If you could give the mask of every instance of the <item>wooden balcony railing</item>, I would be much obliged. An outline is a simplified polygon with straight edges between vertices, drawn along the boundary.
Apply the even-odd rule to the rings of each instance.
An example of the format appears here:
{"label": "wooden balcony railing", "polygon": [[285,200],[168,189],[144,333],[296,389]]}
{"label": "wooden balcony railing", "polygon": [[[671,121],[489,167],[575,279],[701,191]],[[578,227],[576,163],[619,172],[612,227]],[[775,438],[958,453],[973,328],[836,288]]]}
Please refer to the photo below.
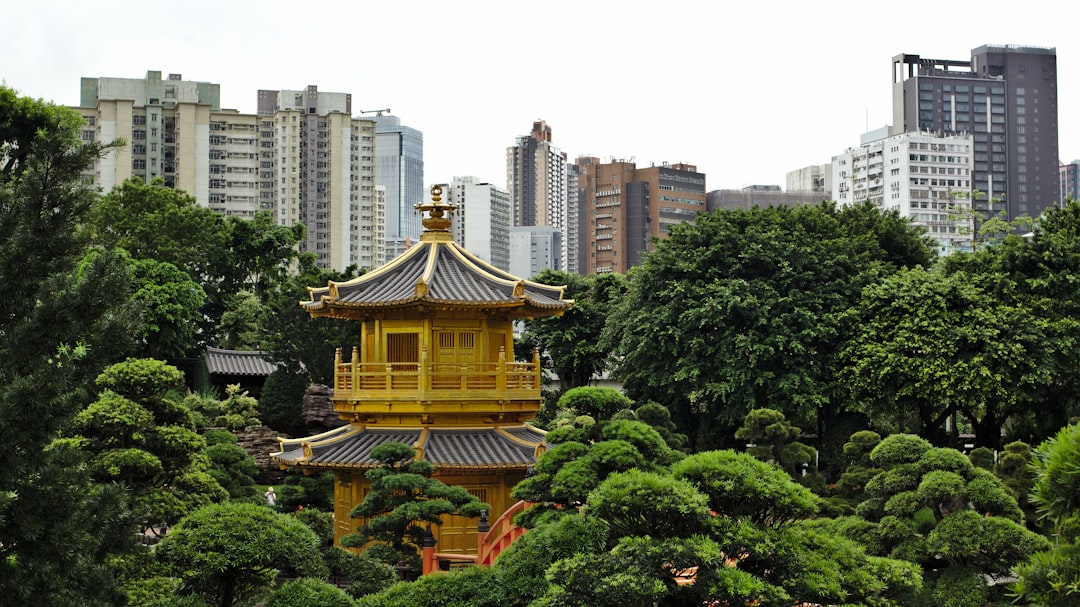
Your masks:
{"label": "wooden balcony railing", "polygon": [[336,351],[335,362],[334,400],[357,402],[395,400],[472,400],[489,398],[498,400],[531,399],[540,398],[541,374],[539,354],[535,352],[531,362],[507,362],[504,350],[500,350],[498,361],[494,362],[455,364],[429,362],[426,351],[421,352],[421,362],[361,363],[358,348],[353,348],[351,362],[343,362],[341,350]]}

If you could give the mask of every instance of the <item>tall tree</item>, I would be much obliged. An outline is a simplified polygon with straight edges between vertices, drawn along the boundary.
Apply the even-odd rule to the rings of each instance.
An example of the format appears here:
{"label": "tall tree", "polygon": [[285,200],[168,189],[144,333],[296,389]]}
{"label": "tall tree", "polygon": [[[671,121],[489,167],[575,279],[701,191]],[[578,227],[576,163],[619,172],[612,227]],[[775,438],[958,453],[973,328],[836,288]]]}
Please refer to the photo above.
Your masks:
{"label": "tall tree", "polygon": [[838,407],[835,356],[844,336],[838,316],[856,301],[862,288],[901,267],[930,264],[931,253],[919,231],[893,212],[882,213],[870,204],[841,208],[826,203],[796,207],[725,211],[699,216],[694,223],[677,226],[630,274],[630,291],[612,316],[606,334],[619,361],[617,372],[631,397],[639,401],[652,400],[668,406],[677,422],[700,449],[730,443],[733,430],[750,410],[765,407],[779,410],[795,423],[823,430]]}
{"label": "tall tree", "polygon": [[167,187],[160,179],[145,184],[140,178],[131,178],[104,196],[94,209],[91,225],[95,241],[107,247],[119,247],[127,251],[136,259],[150,259],[171,263],[187,272],[200,283],[215,275],[226,262],[228,235],[223,215],[198,205],[193,197],[182,191]]}
{"label": "tall tree", "polygon": [[[261,212],[251,219],[228,217],[198,205],[193,197],[182,191],[166,187],[160,179],[147,184],[133,177],[103,197],[95,207],[90,226],[95,241],[103,246],[123,248],[137,261],[171,264],[188,274],[203,291],[196,311],[200,320],[197,336],[198,345],[218,345],[221,339],[236,339],[235,334],[225,334],[220,327],[222,317],[245,302],[238,294],[245,291],[255,294],[258,301],[264,305],[272,295],[276,286],[285,280],[298,255],[297,246],[304,234],[304,225],[282,226],[275,224],[269,212]],[[197,347],[193,343],[185,354],[193,354]]]}
{"label": "tall tree", "polygon": [[603,274],[585,277],[562,271],[544,270],[533,279],[543,284],[567,286],[564,298],[574,299],[574,305],[560,316],[546,317],[527,321],[523,339],[528,344],[539,349],[545,366],[551,368],[559,378],[561,391],[588,385],[596,375],[607,370],[609,351],[600,340],[607,319],[628,289],[625,276],[618,274]]}
{"label": "tall tree", "polygon": [[1043,318],[1025,306],[1011,305],[985,290],[964,272],[928,271],[919,268],[901,272],[865,289],[861,302],[842,316],[854,333],[841,352],[843,383],[850,388],[855,407],[866,413],[887,431],[916,432],[938,444],[957,444],[955,423],[951,442],[946,435],[946,421],[960,416],[970,422],[979,445],[1000,449],[1004,421],[1026,408],[1043,386],[1053,380],[1058,350],[1067,343],[1052,338],[1060,333]]}
{"label": "tall tree", "polygon": [[80,228],[96,196],[82,177],[82,172],[110,147],[80,142],[82,118],[67,108],[19,96],[14,90],[0,85],[0,280],[7,292],[0,309],[0,440],[9,447],[0,452],[0,597],[24,605],[105,605],[122,603],[110,570],[104,565],[110,555],[131,545],[133,537],[127,524],[125,497],[118,486],[91,484],[88,466],[74,444],[56,440],[58,432],[88,400],[92,380],[106,364],[130,351],[137,315],[123,303],[132,285],[121,257],[105,254],[79,268],[87,243]]}
{"label": "tall tree", "polygon": [[426,534],[426,526],[441,524],[443,515],[479,516],[482,510],[491,509],[461,486],[450,486],[432,477],[434,466],[426,460],[415,460],[416,451],[404,443],[386,442],[372,449],[370,457],[379,463],[379,467],[369,470],[365,475],[372,481],[370,489],[362,502],[353,508],[349,516],[365,520],[354,533],[346,536],[341,543],[346,546],[364,547],[364,554],[391,565],[408,565],[414,571],[420,571],[420,550]]}

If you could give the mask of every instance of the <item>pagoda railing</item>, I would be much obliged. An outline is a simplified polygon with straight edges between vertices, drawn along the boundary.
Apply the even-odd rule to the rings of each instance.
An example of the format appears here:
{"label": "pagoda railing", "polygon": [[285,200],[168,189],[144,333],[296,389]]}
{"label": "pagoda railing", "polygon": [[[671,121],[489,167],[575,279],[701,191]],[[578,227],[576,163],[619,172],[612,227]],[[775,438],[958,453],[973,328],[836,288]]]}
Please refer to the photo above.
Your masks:
{"label": "pagoda railing", "polygon": [[381,363],[360,362],[359,348],[354,348],[351,361],[343,362],[341,350],[337,350],[335,361],[334,400],[355,402],[397,400],[471,400],[484,399],[507,400],[540,398],[541,370],[538,352],[534,354],[531,362],[511,362],[506,360],[505,353],[501,350],[497,361],[474,363],[428,363],[426,353],[422,353],[420,362],[389,362]]}

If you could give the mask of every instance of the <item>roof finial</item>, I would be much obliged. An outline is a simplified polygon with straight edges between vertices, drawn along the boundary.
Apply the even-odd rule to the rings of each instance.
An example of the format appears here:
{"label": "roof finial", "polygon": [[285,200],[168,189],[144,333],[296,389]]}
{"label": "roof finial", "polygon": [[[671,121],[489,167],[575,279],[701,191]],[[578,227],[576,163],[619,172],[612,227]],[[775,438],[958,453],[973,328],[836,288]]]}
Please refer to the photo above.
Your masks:
{"label": "roof finial", "polygon": [[432,201],[428,203],[415,205],[415,208],[419,211],[428,213],[428,217],[425,217],[422,222],[426,232],[447,232],[451,223],[451,221],[447,214],[457,209],[457,205],[441,202],[442,187],[434,184],[431,188]]}

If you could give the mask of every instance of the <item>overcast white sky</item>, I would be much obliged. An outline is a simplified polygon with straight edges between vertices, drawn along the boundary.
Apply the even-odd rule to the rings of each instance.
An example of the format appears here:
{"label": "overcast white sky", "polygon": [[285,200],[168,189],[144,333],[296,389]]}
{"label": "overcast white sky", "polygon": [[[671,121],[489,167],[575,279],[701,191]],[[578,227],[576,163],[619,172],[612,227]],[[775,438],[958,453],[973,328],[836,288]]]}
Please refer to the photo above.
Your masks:
{"label": "overcast white sky", "polygon": [[1080,37],[1069,4],[1049,0],[911,3],[758,1],[732,3],[703,0],[451,1],[189,0],[182,2],[15,0],[5,7],[0,29],[0,79],[23,94],[77,106],[81,76],[143,77],[149,69],[221,84],[222,106],[253,114],[258,89],[300,89],[312,83],[324,91],[352,93],[354,111],[385,108],[424,133],[426,183],[444,182],[463,174],[505,186],[505,149],[541,118],[553,128],[553,142],[572,159],[580,155],[635,159],[640,167],[664,161],[690,163],[706,174],[708,190],[783,183],[787,171],[822,162],[859,142],[859,134],[891,122],[891,57],[903,52],[941,59],[968,59],[972,48],[989,43],[1057,47],[1060,153],[1065,163],[1080,157]]}

